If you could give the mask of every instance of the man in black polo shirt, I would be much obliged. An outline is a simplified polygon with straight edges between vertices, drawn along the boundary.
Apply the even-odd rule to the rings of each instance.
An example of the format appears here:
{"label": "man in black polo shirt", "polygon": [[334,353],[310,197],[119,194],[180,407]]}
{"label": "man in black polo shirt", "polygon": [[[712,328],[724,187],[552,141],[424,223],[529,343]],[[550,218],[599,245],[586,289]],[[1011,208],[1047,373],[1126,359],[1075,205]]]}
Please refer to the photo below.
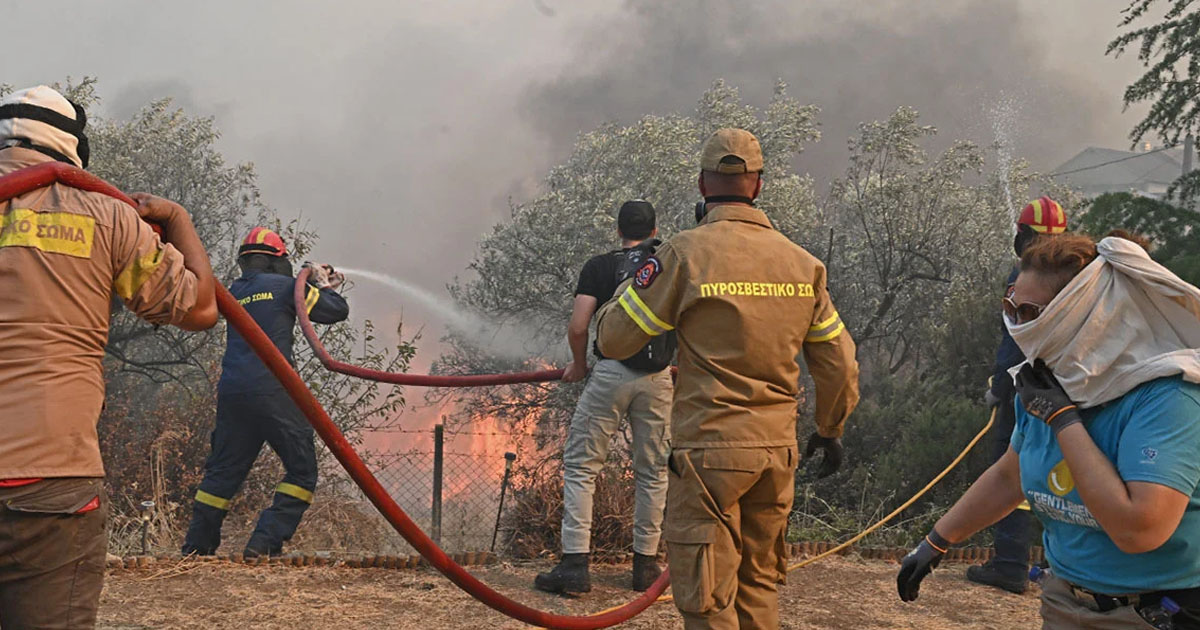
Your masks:
{"label": "man in black polo shirt", "polygon": [[[673,386],[668,368],[676,346],[673,332],[656,338],[633,357],[620,361],[605,358],[592,346],[598,358],[571,420],[564,451],[564,499],[562,529],[562,560],[552,571],[538,575],[534,585],[543,591],[576,594],[590,591],[589,556],[595,479],[607,458],[610,442],[624,416],[628,418],[632,432],[632,452],[635,487],[633,590],[645,591],[661,573],[656,561],[667,488],[668,426]],[[590,258],[581,270],[567,336],[574,359],[562,378],[567,382],[581,381],[588,374],[587,357],[589,323],[600,305],[612,298],[619,284],[634,273],[652,253],[656,231],[654,207],[645,200],[627,201],[619,210],[617,224],[623,248]]]}

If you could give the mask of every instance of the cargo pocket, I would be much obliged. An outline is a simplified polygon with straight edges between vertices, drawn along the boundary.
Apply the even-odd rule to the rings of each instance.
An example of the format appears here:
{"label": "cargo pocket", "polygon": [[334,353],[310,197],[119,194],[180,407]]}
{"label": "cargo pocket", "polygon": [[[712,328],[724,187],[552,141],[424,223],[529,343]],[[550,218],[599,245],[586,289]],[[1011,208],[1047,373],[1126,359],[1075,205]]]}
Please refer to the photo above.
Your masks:
{"label": "cargo pocket", "polygon": [[668,520],[664,525],[664,538],[667,543],[672,592],[677,607],[684,612],[702,614],[723,608],[716,603],[718,598],[713,543],[717,540],[720,524],[714,521]]}
{"label": "cargo pocket", "polygon": [[787,584],[787,576],[789,560],[786,537],[788,527],[786,525],[780,531],[775,544],[775,552],[777,560],[777,570],[778,572],[777,583],[783,585]]}

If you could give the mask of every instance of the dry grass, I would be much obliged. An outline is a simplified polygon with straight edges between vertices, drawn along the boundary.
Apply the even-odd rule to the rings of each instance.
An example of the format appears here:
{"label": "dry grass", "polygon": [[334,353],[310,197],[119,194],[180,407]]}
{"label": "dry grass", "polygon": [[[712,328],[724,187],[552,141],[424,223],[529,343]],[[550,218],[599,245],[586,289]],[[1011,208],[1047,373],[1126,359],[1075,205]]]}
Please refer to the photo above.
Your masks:
{"label": "dry grass", "polygon": [[[115,572],[108,577],[101,603],[99,629],[185,628],[291,630],[311,628],[367,629],[388,628],[491,630],[528,628],[479,604],[435,572],[315,567],[298,568],[195,564],[182,573],[157,575],[155,570]],[[1016,596],[966,583],[961,565],[943,569],[927,580],[921,599],[912,605],[899,602],[894,591],[896,564],[839,557],[793,573],[782,593],[783,628],[791,630],[909,629],[936,630],[994,630],[1037,627],[1037,596]],[[494,566],[478,569],[477,575],[509,596],[540,608],[579,615],[630,600],[628,566],[599,566],[594,569],[595,591],[582,599],[564,599],[536,592],[530,586],[533,575],[549,566],[546,562]],[[683,626],[671,604],[658,604],[620,628],[677,630]]]}

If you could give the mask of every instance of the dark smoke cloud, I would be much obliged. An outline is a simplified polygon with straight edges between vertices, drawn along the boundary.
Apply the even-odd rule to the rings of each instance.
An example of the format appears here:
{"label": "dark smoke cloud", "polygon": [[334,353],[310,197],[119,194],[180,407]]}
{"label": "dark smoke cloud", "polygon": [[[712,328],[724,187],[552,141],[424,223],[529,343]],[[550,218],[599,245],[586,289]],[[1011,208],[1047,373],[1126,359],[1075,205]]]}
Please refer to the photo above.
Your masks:
{"label": "dark smoke cloud", "polygon": [[[821,106],[824,136],[799,165],[824,180],[845,168],[845,140],[859,121],[882,118],[899,105],[914,105],[947,136],[970,134],[990,142],[985,107],[1001,93],[1025,97],[1021,152],[1047,168],[1089,143],[1122,147],[1134,117],[1120,117],[1120,91],[1133,75],[1131,64],[1102,57],[1125,0],[926,0],[794,0],[635,2],[556,0],[461,0],[451,3],[316,2],[217,0],[195,3],[113,0],[91,3],[46,0],[8,3],[4,43],[13,54],[0,56],[0,82],[22,86],[88,75],[100,77],[101,113],[123,117],[148,100],[170,96],[191,113],[215,117],[228,160],[255,163],[266,200],[288,218],[304,215],[323,237],[314,256],[331,263],[390,272],[436,292],[466,268],[479,237],[507,215],[509,197],[519,202],[535,195],[548,168],[565,158],[576,135],[608,120],[630,122],[647,113],[689,111],[714,78],[724,77],[752,102],[764,103],[778,77],[788,81],[795,96]],[[376,287],[364,285],[353,299],[353,318],[372,317],[382,330],[392,330],[403,307],[407,331],[429,323],[419,363],[436,356],[437,318]]]}
{"label": "dark smoke cloud", "polygon": [[[1008,97],[1018,103],[1021,122],[1015,130],[1017,150],[1040,168],[1051,168],[1092,141],[1123,145],[1128,121],[1120,120],[1119,77],[1109,85],[1097,85],[1082,68],[1113,64],[1103,56],[1103,46],[1114,30],[1121,1],[1082,3],[1026,3],[971,0],[952,2],[734,2],[707,0],[691,3],[638,0],[582,37],[559,76],[532,85],[524,97],[526,118],[561,148],[577,132],[607,120],[627,121],[648,112],[689,111],[700,93],[718,76],[741,89],[743,99],[762,105],[770,96],[776,78],[787,81],[792,95],[822,108],[823,142],[813,148],[801,167],[824,180],[839,173],[845,166],[845,142],[859,122],[885,118],[900,104],[917,107],[925,123],[938,126],[943,135],[992,142],[992,130],[986,114],[994,101]],[[1082,30],[1091,34],[1080,44],[1069,47]],[[1068,57],[1082,60],[1083,65],[1070,68]],[[1042,5],[1071,4],[1069,11]]]}

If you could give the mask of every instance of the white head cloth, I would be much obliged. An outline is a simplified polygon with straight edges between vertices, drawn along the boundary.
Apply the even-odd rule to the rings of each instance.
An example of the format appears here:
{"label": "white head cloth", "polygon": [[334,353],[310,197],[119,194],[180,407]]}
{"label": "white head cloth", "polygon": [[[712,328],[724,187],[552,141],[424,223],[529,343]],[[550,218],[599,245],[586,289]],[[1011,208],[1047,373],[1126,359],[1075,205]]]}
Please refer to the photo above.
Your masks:
{"label": "white head cloth", "polygon": [[[1081,408],[1094,407],[1120,397],[1141,384],[1162,377],[1180,374],[1188,381],[1200,384],[1200,291],[1154,261],[1140,246],[1126,239],[1108,237],[1097,243],[1098,258],[1081,271],[1050,303],[1036,320],[1018,325],[1005,321],[1010,333],[1029,361],[1040,358],[1050,367],[1067,393]],[[1009,371],[1014,377],[1021,365]]]}

